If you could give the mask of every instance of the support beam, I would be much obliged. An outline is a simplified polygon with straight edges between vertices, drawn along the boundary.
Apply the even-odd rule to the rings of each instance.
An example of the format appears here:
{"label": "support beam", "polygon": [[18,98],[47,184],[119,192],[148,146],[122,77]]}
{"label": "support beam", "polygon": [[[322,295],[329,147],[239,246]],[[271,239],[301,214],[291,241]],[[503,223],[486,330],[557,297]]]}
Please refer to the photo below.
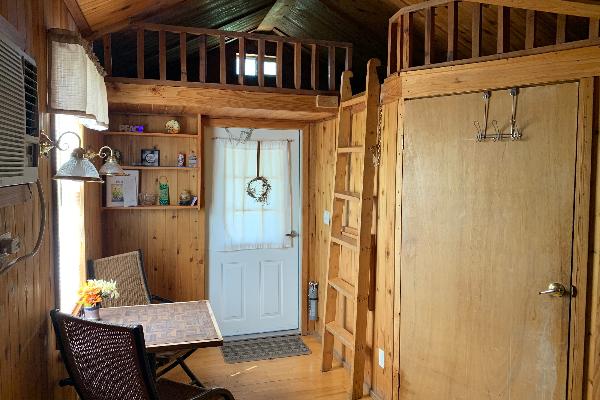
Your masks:
{"label": "support beam", "polygon": [[454,61],[457,53],[458,45],[458,30],[459,26],[458,13],[458,1],[453,1],[448,4],[448,34],[447,57],[447,61]]}
{"label": "support beam", "polygon": [[270,32],[274,30],[289,11],[289,10],[295,6],[297,0],[277,0],[262,21],[256,30],[256,31],[261,32]]}
{"label": "support beam", "polygon": [[481,56],[482,40],[482,4],[474,3],[472,9],[472,47],[472,57],[475,58]]}
{"label": "support beam", "polygon": [[91,34],[92,30],[86,18],[81,9],[77,0],[64,0],[65,5],[69,11],[82,36],[87,36]]}
{"label": "support beam", "polygon": [[425,10],[425,53],[424,51],[425,64],[428,65],[435,62],[433,52],[435,47],[434,43],[435,35],[435,9],[432,7],[430,7]]}
{"label": "support beam", "polygon": [[586,3],[575,0],[465,0],[468,1],[500,6],[504,6],[512,8],[519,8],[529,10],[552,13],[584,17],[593,17],[600,18],[600,4],[596,4]]}
{"label": "support beam", "polygon": [[497,40],[497,54],[505,53],[510,51],[510,8],[502,6],[498,6]]}
{"label": "support beam", "polygon": [[527,10],[526,15],[526,28],[525,45],[525,49],[531,49],[535,47],[536,39],[536,11],[532,10]]}

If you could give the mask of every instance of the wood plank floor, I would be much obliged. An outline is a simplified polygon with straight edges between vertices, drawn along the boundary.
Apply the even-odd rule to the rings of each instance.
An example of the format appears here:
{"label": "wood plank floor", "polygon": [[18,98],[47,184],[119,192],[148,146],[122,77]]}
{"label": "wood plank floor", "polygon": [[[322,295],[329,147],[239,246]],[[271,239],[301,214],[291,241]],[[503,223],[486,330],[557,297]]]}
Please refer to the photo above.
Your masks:
{"label": "wood plank floor", "polygon": [[[190,357],[186,363],[207,387],[218,386],[227,388],[232,392],[237,400],[265,400],[269,399],[290,400],[322,399],[335,400],[348,400],[348,395],[346,391],[349,386],[349,372],[338,363],[332,371],[325,373],[320,372],[320,344],[315,337],[309,336],[302,338],[313,353],[309,355],[234,364],[225,364],[221,352],[218,348],[206,349],[200,349]],[[187,383],[187,377],[179,367],[167,374],[167,378]],[[367,396],[363,399],[371,399]]]}

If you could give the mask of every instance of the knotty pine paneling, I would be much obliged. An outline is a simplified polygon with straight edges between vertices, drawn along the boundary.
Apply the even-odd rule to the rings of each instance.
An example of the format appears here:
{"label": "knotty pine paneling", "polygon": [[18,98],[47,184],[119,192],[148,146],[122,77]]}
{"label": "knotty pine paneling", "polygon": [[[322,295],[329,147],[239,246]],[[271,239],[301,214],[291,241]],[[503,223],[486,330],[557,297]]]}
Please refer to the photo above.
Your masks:
{"label": "knotty pine paneling", "polygon": [[[391,399],[393,384],[392,370],[394,354],[393,319],[395,290],[394,249],[394,239],[396,204],[396,169],[398,125],[397,121],[398,103],[392,102],[383,106],[382,143],[382,153],[377,182],[377,251],[375,311],[369,313],[367,328],[368,357],[365,369],[365,382],[371,386],[373,392],[383,399]],[[311,169],[308,191],[312,203],[309,229],[311,238],[310,269],[309,279],[319,281],[319,316],[323,317],[330,227],[323,223],[323,211],[330,210],[334,184],[335,153],[337,122],[333,119],[311,124],[311,165],[319,165],[318,169]],[[343,260],[340,264],[340,274],[350,282],[356,269],[357,261],[354,255],[343,248],[342,253]],[[352,327],[353,310],[351,302],[346,304],[346,299],[339,295],[338,302],[338,314],[348,330]],[[357,145],[362,144],[360,131],[364,129],[365,111],[360,111],[353,115],[353,144]],[[350,226],[357,226],[359,217],[356,205],[350,204],[348,220]],[[355,174],[351,174],[349,190],[360,190],[362,183]],[[337,342],[335,348],[337,354],[348,361],[351,355]],[[308,328],[321,336],[323,327],[321,318],[315,323]],[[383,369],[378,366],[378,348],[384,349],[385,361]],[[352,162],[356,169],[360,167],[359,156]]]}
{"label": "knotty pine paneling", "polygon": [[[75,397],[70,389],[58,389],[57,380],[66,376],[58,357],[48,312],[55,305],[55,294],[51,229],[52,223],[50,211],[51,207],[50,162],[42,159],[39,172],[48,203],[49,221],[44,242],[39,254],[34,258],[19,264],[0,276],[0,372],[0,399],[26,400],[69,399]],[[37,60],[39,75],[39,89],[42,106],[46,97],[46,28],[58,28],[75,29],[75,25],[62,0],[0,0],[0,13],[25,39],[28,51]],[[37,237],[39,216],[39,206],[35,193],[32,201],[22,205],[0,208],[0,233],[9,231],[22,237],[24,248],[20,254],[31,249]]]}

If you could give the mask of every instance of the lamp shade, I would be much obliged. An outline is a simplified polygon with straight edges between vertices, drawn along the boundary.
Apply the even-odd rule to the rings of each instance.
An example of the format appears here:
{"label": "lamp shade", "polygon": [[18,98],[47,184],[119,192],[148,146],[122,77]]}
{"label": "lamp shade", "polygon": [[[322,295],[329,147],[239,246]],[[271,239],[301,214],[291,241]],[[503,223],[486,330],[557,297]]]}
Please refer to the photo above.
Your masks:
{"label": "lamp shade", "polygon": [[99,172],[100,175],[115,176],[123,176],[127,175],[127,174],[118,163],[115,157],[111,155],[100,169]]}
{"label": "lamp shade", "polygon": [[61,180],[59,179],[91,182],[103,182],[99,175],[99,174],[95,167],[88,159],[84,157],[84,149],[78,148],[73,151],[69,160],[61,166],[54,177],[54,179]]}

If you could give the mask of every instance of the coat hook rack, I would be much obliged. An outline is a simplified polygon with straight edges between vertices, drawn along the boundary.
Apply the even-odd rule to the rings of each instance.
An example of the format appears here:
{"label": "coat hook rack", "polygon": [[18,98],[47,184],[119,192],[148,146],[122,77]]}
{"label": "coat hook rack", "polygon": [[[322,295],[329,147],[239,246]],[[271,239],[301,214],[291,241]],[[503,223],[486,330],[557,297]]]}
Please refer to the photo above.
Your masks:
{"label": "coat hook rack", "polygon": [[479,121],[474,121],[474,125],[477,131],[476,136],[476,140],[480,142],[487,140],[487,135],[489,115],[489,110],[491,94],[491,91],[483,91],[484,109],[484,125],[482,130]]}
{"label": "coat hook rack", "polygon": [[520,140],[522,137],[522,130],[519,129],[517,123],[517,108],[518,104],[519,88],[510,88],[509,92],[512,98],[512,108],[510,130],[510,136],[511,140]]}
{"label": "coat hook rack", "polygon": [[484,92],[483,96],[484,104],[484,127],[482,130],[479,121],[474,121],[474,125],[477,131],[476,136],[476,141],[481,142],[485,141],[489,139],[494,142],[498,142],[504,139],[509,139],[513,141],[521,140],[522,136],[522,130],[518,128],[517,119],[517,113],[519,89],[517,88],[509,88],[509,93],[512,98],[512,108],[510,122],[510,130],[508,133],[504,133],[500,128],[498,122],[492,119],[491,124],[494,129],[494,134],[490,136],[487,135],[489,115],[491,92],[489,91]]}

